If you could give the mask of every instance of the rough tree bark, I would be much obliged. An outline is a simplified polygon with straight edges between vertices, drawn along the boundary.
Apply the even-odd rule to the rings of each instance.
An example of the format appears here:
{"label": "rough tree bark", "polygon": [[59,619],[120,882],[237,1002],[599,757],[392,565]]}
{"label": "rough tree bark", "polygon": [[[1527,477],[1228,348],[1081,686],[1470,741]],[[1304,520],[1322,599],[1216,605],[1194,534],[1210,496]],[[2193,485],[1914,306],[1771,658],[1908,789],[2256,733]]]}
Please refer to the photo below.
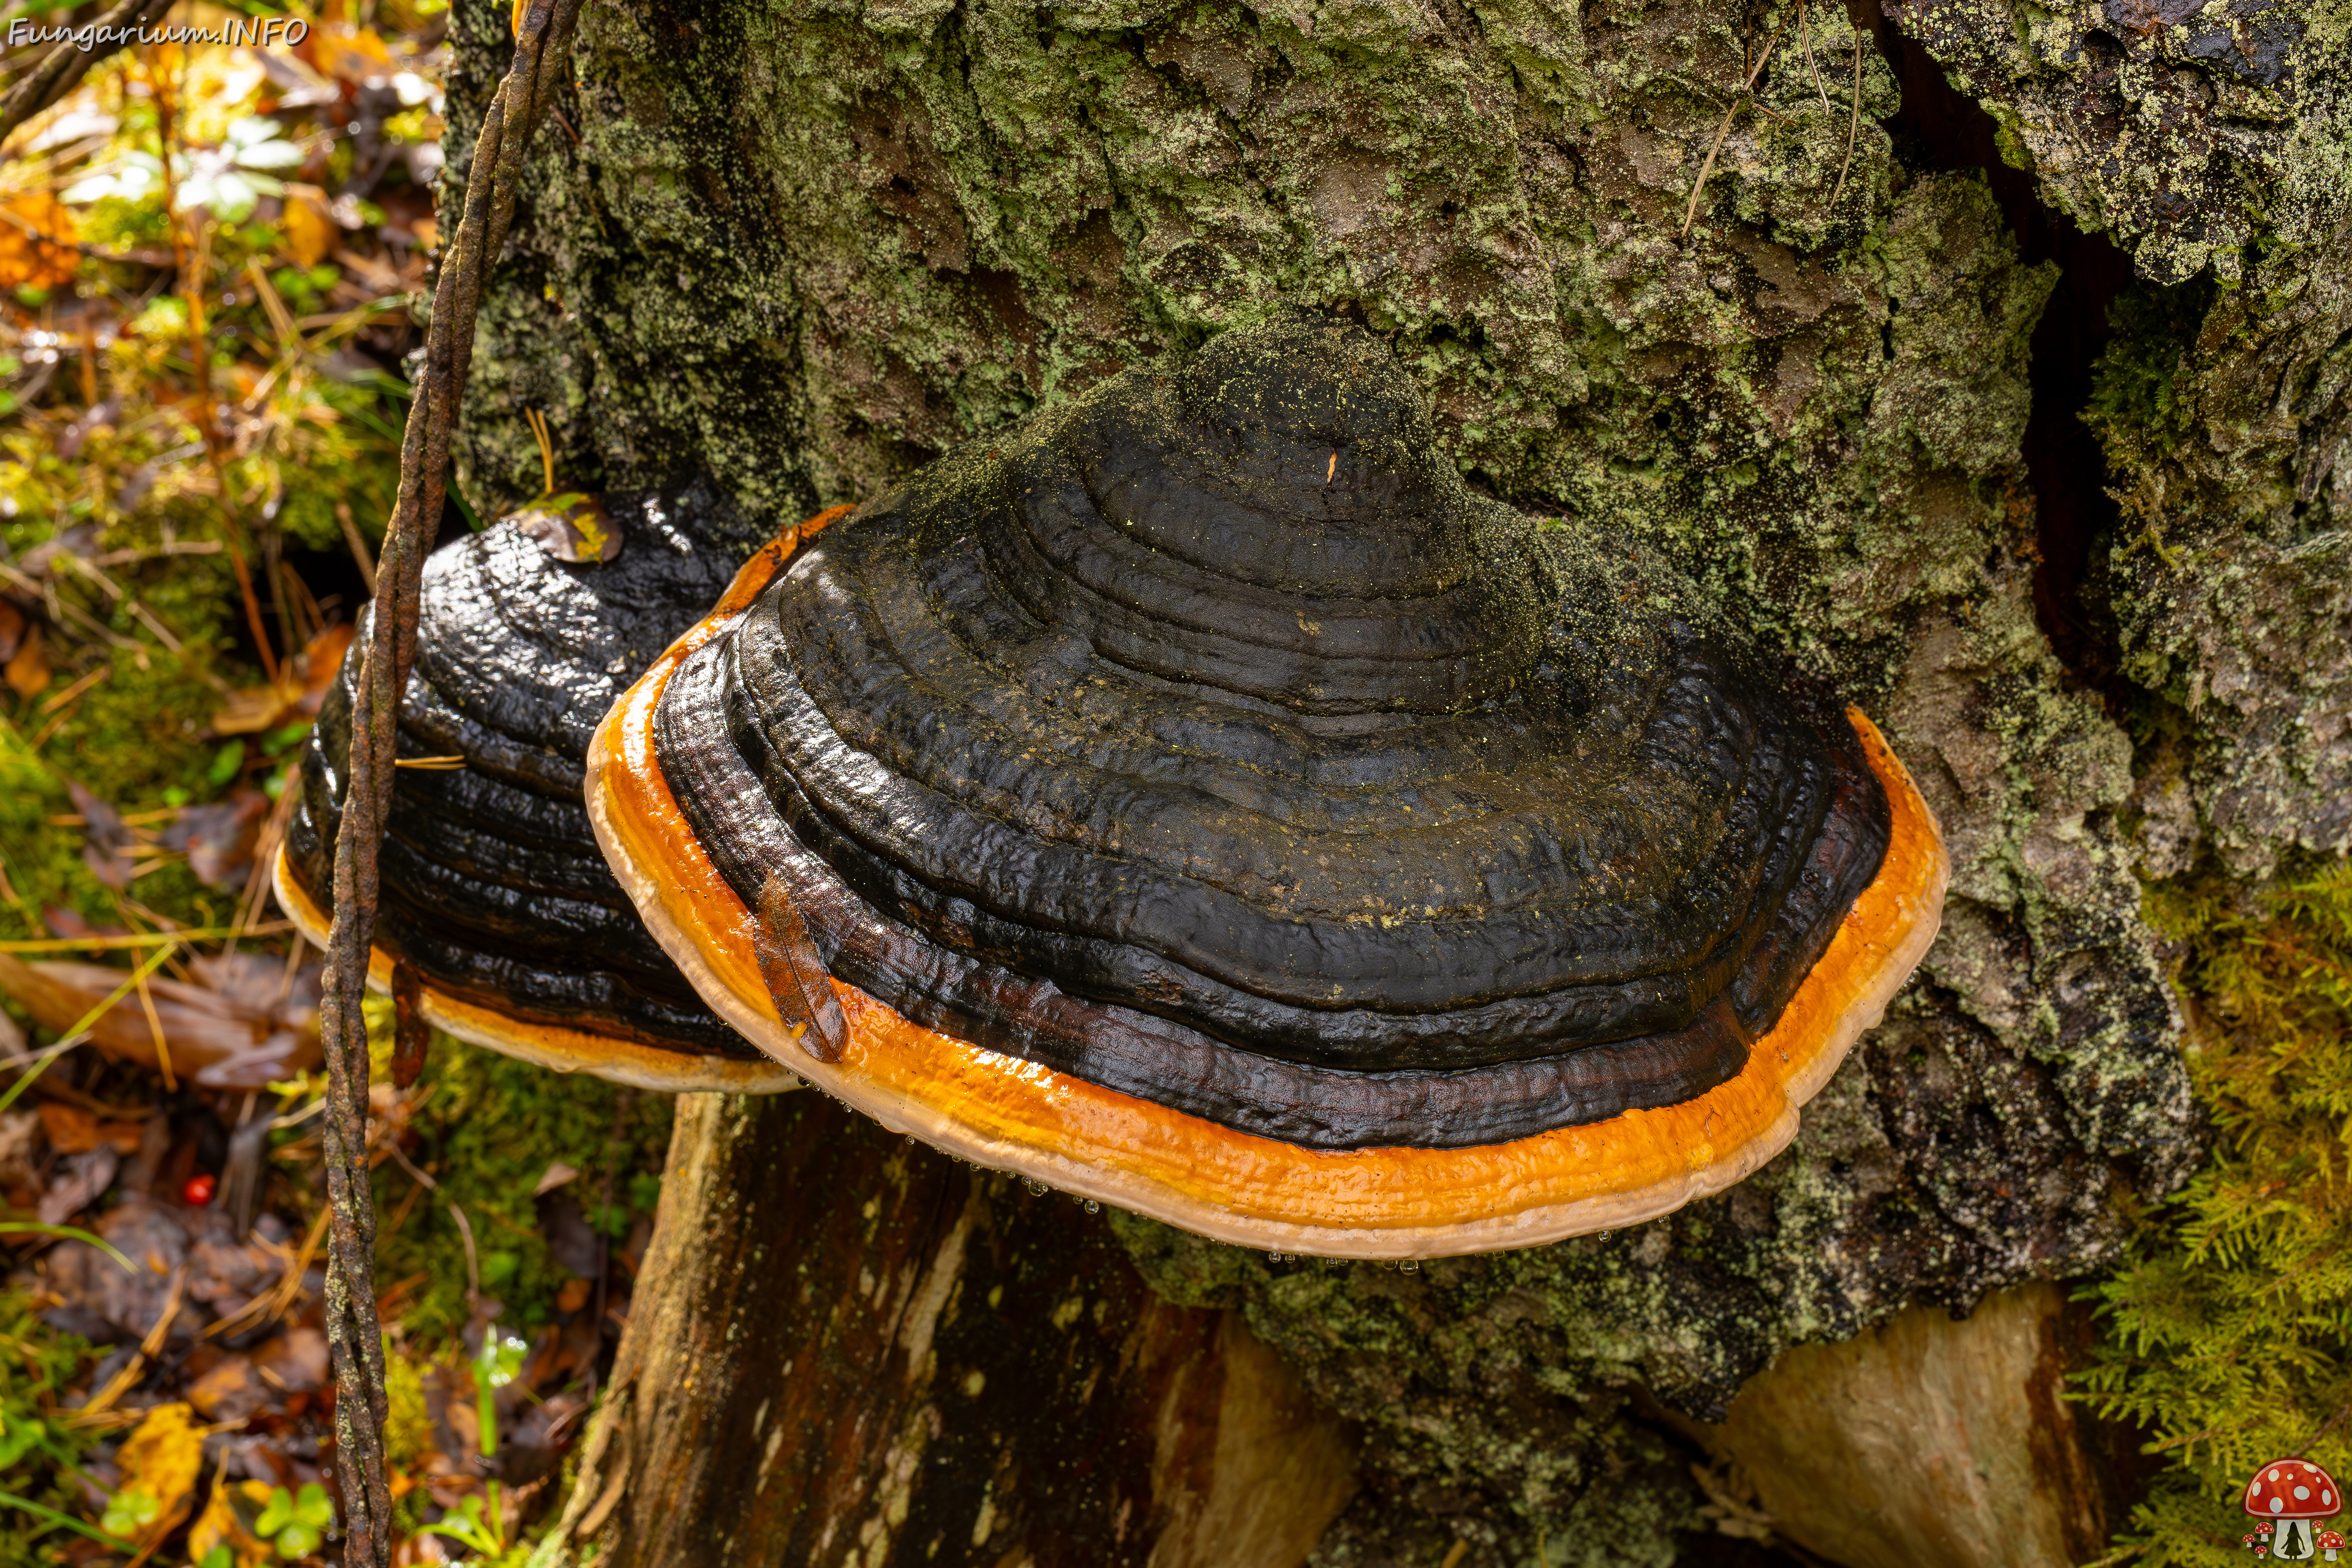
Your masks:
{"label": "rough tree bark", "polygon": [[1352,1438],[1230,1311],[1176,1308],[1155,1300],[1120,1248],[1072,1203],[935,1156],[813,1092],[765,1100],[691,1096],[682,1104],[656,1232],[630,1327],[558,1534],[571,1543],[602,1542],[604,1564],[1025,1562],[1045,1568],[1150,1563],[1157,1568],[1278,1568],[1299,1562],[1355,1489]]}
{"label": "rough tree bark", "polygon": [[[1688,0],[597,0],[583,15],[562,139],[542,146],[482,324],[459,470],[478,505],[527,497],[540,480],[522,407],[549,410],[573,483],[645,484],[699,467],[780,522],[875,490],[935,453],[1102,376],[1292,301],[1347,312],[1394,339],[1473,485],[1523,506],[1628,529],[1877,715],[1930,795],[1956,858],[1946,930],[1914,985],[1810,1110],[1796,1144],[1741,1188],[1636,1231],[1403,1273],[1252,1256],[1046,1198],[1055,1218],[913,1148],[889,1152],[823,1104],[703,1108],[681,1120],[659,1255],[570,1513],[572,1535],[635,1563],[738,1562],[1059,1562],[1111,1496],[1134,1504],[1132,1561],[1174,1562],[1178,1487],[1139,1458],[1174,1386],[1225,1385],[1270,1345],[1324,1409],[1358,1425],[1355,1495],[1313,1550],[1321,1564],[1521,1563],[1720,1562],[1728,1511],[1692,1475],[1771,1467],[1734,1395],[1784,1353],[1900,1319],[1903,1346],[2055,1333],[2051,1281],[2095,1272],[2118,1246],[2117,1203],[2169,1191],[2198,1155],[2173,1005],[2134,874],[2168,876],[2207,852],[2244,876],[2352,835],[2347,304],[2343,26],[2281,1],[2105,0],[2053,10],[1971,0],[1777,7]],[[1033,1313],[965,1406],[944,1344],[988,1337],[971,1281],[1053,1294],[1052,1278],[1092,1279],[1080,1319]],[[463,186],[468,118],[504,61],[500,6],[459,0],[450,181]],[[1021,1533],[1000,1551],[984,1475],[1034,1475],[1097,1448],[1126,1479],[1088,1503],[1024,1489]],[[928,1362],[865,1306],[952,1276]],[[2090,393],[2119,512],[2069,438]],[[2168,721],[2137,744],[2113,716],[2134,689],[2163,698]],[[1106,1381],[1063,1428],[1041,1421],[1076,1372],[1101,1364]],[[1962,1330],[1917,1328],[2016,1288]],[[1809,1539],[1833,1561],[1868,1562],[1827,1525]],[[2113,299],[2130,322],[2094,364]]]}

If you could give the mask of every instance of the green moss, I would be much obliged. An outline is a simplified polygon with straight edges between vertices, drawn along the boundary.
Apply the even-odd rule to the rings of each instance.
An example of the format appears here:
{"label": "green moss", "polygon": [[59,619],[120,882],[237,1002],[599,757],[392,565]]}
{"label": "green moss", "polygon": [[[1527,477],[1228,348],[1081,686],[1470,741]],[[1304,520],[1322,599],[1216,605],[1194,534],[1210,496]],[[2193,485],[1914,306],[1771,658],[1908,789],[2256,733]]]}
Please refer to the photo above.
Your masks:
{"label": "green moss", "polygon": [[[230,658],[226,627],[242,611],[225,554],[148,555],[106,570],[125,595],[118,600],[84,573],[53,572],[48,590],[72,612],[42,626],[44,649],[53,672],[48,688],[26,700],[0,690],[0,861],[18,901],[0,904],[0,930],[9,936],[43,936],[40,906],[55,903],[98,923],[122,924],[121,898],[92,877],[81,858],[82,833],[46,819],[74,811],[65,784],[70,778],[128,815],[181,801],[206,802],[226,793],[236,778],[212,776],[221,742],[209,727],[225,689],[259,679]],[[141,903],[184,924],[210,924],[227,912],[234,896],[202,889],[182,861],[137,878],[129,891]],[[96,531],[101,552],[154,552],[171,522],[187,523],[184,511],[128,517],[117,514]],[[61,482],[68,470],[47,456],[0,477],[0,488],[21,499],[58,499],[41,488],[44,470]],[[53,514],[0,524],[0,538],[14,559],[50,540],[56,525]],[[161,645],[134,603],[182,644],[177,654]]]}
{"label": "green moss", "polygon": [[[499,1321],[529,1331],[547,1321],[568,1274],[551,1257],[533,1191],[552,1163],[562,1163],[581,1174],[562,1189],[609,1243],[625,1239],[637,1218],[648,1215],[668,1145],[671,1099],[582,1075],[561,1075],[435,1034],[420,1086],[411,1160],[440,1184],[425,1192],[394,1163],[377,1167],[378,1280],[384,1289],[419,1275],[425,1276],[401,1316],[415,1344],[440,1344],[467,1322],[468,1276],[466,1237],[448,1211],[453,1204],[466,1213],[483,1294],[503,1304]],[[379,1079],[388,1073],[388,1059],[375,1064]]]}
{"label": "green moss", "polygon": [[2170,288],[2134,287],[2124,291],[2108,311],[2113,335],[2094,366],[2092,394],[2084,417],[2100,436],[2114,466],[2126,472],[2172,455],[2195,427],[2191,365],[2195,341],[2214,297],[2210,280],[2202,278]]}
{"label": "green moss", "polygon": [[2193,1077],[2213,1127],[2213,1159],[2176,1199],[2146,1218],[2126,1264],[2090,1294],[2099,1304],[2101,1341],[2083,1388],[2101,1411],[2153,1431],[2164,1467],[2122,1541],[2147,1568],[2242,1563],[2241,1491],[2253,1468],[2283,1454],[2305,1453],[2340,1476],[2352,1471],[2352,1436],[2342,1418],[2352,1399],[2352,866],[2338,864],[2285,881],[2260,897],[2209,877],[2152,892],[2150,916],[2185,948],[2180,978],[2205,1018],[2189,1053]]}
{"label": "green moss", "polygon": [[[85,1507],[72,1471],[97,1435],[72,1428],[58,1418],[59,1400],[67,1384],[96,1360],[98,1352],[78,1337],[51,1331],[37,1320],[28,1292],[0,1290],[0,1489],[56,1511],[79,1517]],[[18,1510],[0,1507],[0,1561],[18,1565],[52,1561],[61,1532]]]}
{"label": "green moss", "polygon": [[[1402,1266],[1286,1258],[1217,1245],[1131,1215],[1113,1214],[1113,1226],[1157,1292],[1186,1305],[1241,1308],[1253,1331],[1301,1368],[1317,1396],[1368,1427],[1367,1448],[1381,1455],[1373,1484],[1390,1498],[1416,1498],[1445,1524],[1430,1534],[1433,1562],[1455,1535],[1503,1551],[1506,1561],[1543,1549],[1547,1563],[1663,1564],[1675,1561],[1679,1534],[1703,1528],[1683,1453],[1669,1436],[1631,1414],[1629,1393],[1672,1331],[1659,1331],[1671,1306],[1637,1266],[1661,1227],[1515,1254]],[[1388,1535],[1400,1525],[1386,1512],[1344,1523],[1318,1549],[1318,1568],[1410,1560]]]}
{"label": "green moss", "polygon": [[[39,911],[46,903],[71,909],[95,923],[121,924],[121,897],[93,877],[82,858],[79,829],[50,826],[47,817],[74,810],[64,782],[69,776],[128,814],[161,806],[167,790],[178,791],[182,799],[205,801],[225,792],[207,776],[220,745],[207,725],[219,694],[182,662],[151,653],[146,669],[129,655],[117,654],[109,674],[76,703],[65,723],[51,731],[37,754],[21,726],[41,718],[37,703],[26,703],[18,717],[0,716],[0,858],[19,902],[0,907],[0,922],[11,936],[46,936]],[[227,916],[235,895],[205,889],[182,861],[175,860],[134,880],[129,892],[139,903],[187,925],[209,925]]]}
{"label": "green moss", "polygon": [[420,1373],[404,1357],[388,1358],[386,1383],[388,1411],[385,1426],[386,1456],[393,1464],[404,1468],[421,1460],[433,1450],[434,1436]]}
{"label": "green moss", "polygon": [[2026,147],[2039,198],[2089,230],[2105,232],[2130,258],[2137,285],[2120,304],[2089,415],[2106,448],[2108,481],[2123,500],[2123,525],[2095,552],[2098,592],[2120,633],[2123,674],[2183,711],[2189,729],[2184,779],[2197,832],[2234,874],[2267,878],[2284,856],[2352,848],[2352,754],[2337,740],[2352,670],[2352,477],[2343,458],[2352,260],[2340,235],[2352,167],[2345,5],[2182,11],[2168,25],[2114,31],[2098,12],[1965,0],[1922,0],[1906,6],[1902,29]]}

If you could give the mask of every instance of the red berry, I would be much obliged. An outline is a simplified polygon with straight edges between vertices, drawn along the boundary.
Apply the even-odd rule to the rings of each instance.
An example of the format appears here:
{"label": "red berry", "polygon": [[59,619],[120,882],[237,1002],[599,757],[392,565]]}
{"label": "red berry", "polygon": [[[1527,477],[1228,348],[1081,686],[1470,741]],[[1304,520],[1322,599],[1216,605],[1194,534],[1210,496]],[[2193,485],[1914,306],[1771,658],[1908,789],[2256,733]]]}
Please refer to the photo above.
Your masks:
{"label": "red berry", "polygon": [[183,1187],[183,1197],[190,1206],[204,1206],[209,1204],[216,1191],[216,1179],[213,1174],[205,1173],[191,1177]]}

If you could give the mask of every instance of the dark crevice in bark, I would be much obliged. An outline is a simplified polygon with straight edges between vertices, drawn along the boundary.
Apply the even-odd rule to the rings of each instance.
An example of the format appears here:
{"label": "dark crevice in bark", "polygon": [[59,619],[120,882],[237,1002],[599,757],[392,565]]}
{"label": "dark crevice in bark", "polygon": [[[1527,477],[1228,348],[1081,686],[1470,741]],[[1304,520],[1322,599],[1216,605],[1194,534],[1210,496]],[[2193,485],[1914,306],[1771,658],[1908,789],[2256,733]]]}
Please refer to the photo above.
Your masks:
{"label": "dark crevice in bark", "polygon": [[1930,168],[1982,170],[2028,265],[2054,261],[2062,273],[2031,339],[2031,411],[2021,447],[2037,514],[2033,595],[2037,619],[2063,666],[2119,712],[2128,700],[2127,684],[2120,675],[2120,642],[2112,615],[2091,586],[2094,555],[2118,522],[2118,506],[2106,491],[2106,467],[2097,438],[2080,416],[2090,402],[2095,363],[2111,335],[2108,308],[2134,279],[2131,259],[2104,234],[2086,233],[2037,199],[2032,176],[2002,161],[1993,116],[1949,83],[1939,65],[1881,16],[1873,16],[1879,46],[1901,84],[1902,108],[1885,124],[1900,153]]}

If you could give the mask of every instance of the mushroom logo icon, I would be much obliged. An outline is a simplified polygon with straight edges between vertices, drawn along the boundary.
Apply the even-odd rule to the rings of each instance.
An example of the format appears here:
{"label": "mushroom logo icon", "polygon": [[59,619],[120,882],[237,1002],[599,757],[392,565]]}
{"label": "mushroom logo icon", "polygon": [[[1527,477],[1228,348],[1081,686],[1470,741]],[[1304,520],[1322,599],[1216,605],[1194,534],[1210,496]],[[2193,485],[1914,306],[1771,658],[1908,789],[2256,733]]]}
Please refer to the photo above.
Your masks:
{"label": "mushroom logo icon", "polygon": [[[2280,1562],[2309,1562],[2319,1556],[2323,1543],[2330,1562],[2342,1548],[2343,1537],[2330,1531],[2323,1541],[2315,1530],[2315,1521],[2336,1517],[2345,1508],[2341,1491],[2334,1479],[2319,1466],[2302,1458],[2282,1458],[2261,1467],[2247,1483],[2243,1501],[2244,1512],[2272,1525],[2267,1555]],[[2258,1556],[2263,1554],[2263,1544],[2254,1545]]]}

